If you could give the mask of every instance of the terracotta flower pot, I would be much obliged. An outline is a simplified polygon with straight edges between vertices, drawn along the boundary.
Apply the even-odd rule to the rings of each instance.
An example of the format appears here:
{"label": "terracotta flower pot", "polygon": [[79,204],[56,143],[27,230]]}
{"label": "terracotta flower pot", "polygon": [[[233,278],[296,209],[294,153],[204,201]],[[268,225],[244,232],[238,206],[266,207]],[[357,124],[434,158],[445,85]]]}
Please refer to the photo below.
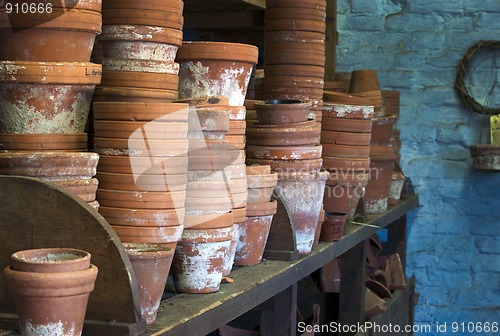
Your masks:
{"label": "terracotta flower pot", "polygon": [[377,72],[374,70],[353,70],[351,76],[349,89],[349,93],[355,93],[371,91],[380,91],[380,85],[378,79]]}
{"label": "terracotta flower pot", "polygon": [[[9,266],[4,269],[4,275],[8,289],[13,295],[19,320],[19,325],[22,333],[26,335],[32,335],[34,330],[45,330],[51,335],[81,335],[89,295],[93,290],[98,271],[94,264],[84,269],[73,271],[38,272],[22,271],[15,270]],[[55,261],[48,260],[49,264],[60,264],[60,261]]]}
{"label": "terracotta flower pot", "polygon": [[103,26],[102,33],[98,38],[99,42],[103,47],[103,55],[106,58],[123,59],[129,59],[152,60],[173,62],[177,53],[179,47],[182,43],[182,30],[175,29],[156,26],[132,25],[107,25]]}
{"label": "terracotta flower pot", "polygon": [[[230,276],[235,257],[237,245],[238,245],[238,241],[240,236],[239,233],[239,227],[238,223],[239,223],[243,222],[241,220],[237,221],[235,219],[233,226],[234,231],[232,240],[227,253],[224,259],[224,263],[222,277],[226,277]],[[241,208],[244,209],[246,208]]]}
{"label": "terracotta flower pot", "polygon": [[147,324],[152,324],[155,320],[161,299],[167,280],[175,249],[159,244],[142,244],[124,243],[125,250],[130,260],[136,278],[139,295],[141,310],[141,315]]}
{"label": "terracotta flower pot", "polygon": [[94,135],[101,138],[121,138],[136,139],[145,137],[152,140],[167,140],[184,139],[187,137],[188,129],[188,124],[184,122],[169,122],[155,121],[151,122],[139,121],[138,122],[130,121],[100,120],[94,120],[93,125]]}
{"label": "terracotta flower pot", "polygon": [[373,119],[372,134],[372,138],[371,143],[374,145],[385,145],[389,144],[393,129],[395,123],[397,118],[394,114],[390,116],[378,117]]}
{"label": "terracotta flower pot", "polygon": [[324,143],[323,145],[323,152],[325,156],[331,157],[354,158],[368,158],[370,155],[370,145],[363,145],[365,146],[357,145],[351,145],[329,144]]}
{"label": "terracotta flower pot", "polygon": [[126,9],[121,8],[119,9],[107,9],[102,11],[103,17],[103,25],[127,25],[150,26],[155,26],[180,30],[183,28],[184,19],[182,15],[170,12],[158,10],[156,8],[151,10],[145,9],[136,9],[132,8]]}
{"label": "terracotta flower pot", "polygon": [[62,187],[72,192],[86,202],[90,202],[96,200],[96,193],[98,186],[99,181],[95,178],[90,178],[92,179],[73,180],[57,181],[53,181],[53,183]]}
{"label": "terracotta flower pot", "polygon": [[347,218],[347,213],[340,213],[332,212],[334,213],[329,213],[325,216],[325,220],[323,222],[321,231],[320,240],[325,241],[335,241],[340,240],[343,236],[344,228]]}
{"label": "terracotta flower pot", "polygon": [[173,248],[181,238],[184,228],[182,225],[176,226],[155,227],[133,226],[122,226],[112,225],[112,227],[120,239],[121,243],[137,243],[160,244],[166,245]]}
{"label": "terracotta flower pot", "polygon": [[179,78],[176,74],[160,73],[150,73],[135,71],[103,71],[101,84],[104,86],[129,87],[136,87],[150,89],[173,90],[177,90],[179,83]]}
{"label": "terracotta flower pot", "polygon": [[261,261],[269,233],[274,213],[268,215],[247,217],[246,221],[238,224],[239,237],[234,260],[234,264],[238,266],[250,266],[259,264]]}
{"label": "terracotta flower pot", "polygon": [[82,1],[83,6],[69,10],[54,3],[51,13],[15,13],[15,11],[8,15],[2,15],[0,22],[0,42],[2,46],[0,53],[0,60],[8,60],[42,62],[89,62],[96,36],[101,32],[101,25],[100,2],[94,1]]}
{"label": "terracotta flower pot", "polygon": [[388,202],[388,205],[395,205],[399,203],[400,197],[404,186],[405,180],[405,178],[402,172],[398,170],[394,169],[392,176]]}
{"label": "terracotta flower pot", "polygon": [[[348,221],[353,218],[359,202],[361,198],[365,193],[365,187],[367,183],[367,180],[362,179],[358,181],[346,178],[342,176],[342,172],[333,179],[328,179],[325,189],[323,204],[325,211],[337,213],[346,213]],[[354,176],[357,174],[347,172],[346,176]],[[358,176],[364,176],[364,172],[363,174]]]}
{"label": "terracotta flower pot", "polygon": [[102,206],[145,209],[172,209],[183,208],[186,200],[186,190],[167,192],[145,191],[135,191],[119,190],[103,189],[99,188],[97,192],[97,199]]}
{"label": "terracotta flower pot", "polygon": [[248,192],[247,203],[265,203],[270,201],[273,193],[274,188],[277,183],[277,173],[266,175],[253,175],[247,176],[248,188]]}
{"label": "terracotta flower pot", "polygon": [[175,103],[155,103],[133,102],[93,102],[93,116],[95,120],[111,120],[134,121],[177,122],[188,122],[189,107],[187,104]]}
{"label": "terracotta flower pot", "polygon": [[148,60],[126,59],[118,59],[106,58],[101,61],[103,71],[112,71],[135,72],[141,72],[163,74],[178,75],[179,70],[180,68],[178,63],[173,62],[169,62],[162,60]]}
{"label": "terracotta flower pot", "polygon": [[165,192],[182,191],[186,189],[187,179],[187,174],[152,175],[144,174],[136,176],[133,174],[111,173],[98,171],[96,177],[99,181],[99,187],[102,189],[108,189],[128,191],[146,191]]}
{"label": "terracotta flower pot", "polygon": [[233,226],[223,228],[191,230],[185,230],[181,240],[177,245],[172,268],[174,284],[177,291],[185,293],[209,293],[219,291],[224,265],[224,259],[230,246],[234,234],[234,230]]}
{"label": "terracotta flower pot", "polygon": [[105,155],[123,155],[149,157],[153,156],[166,157],[170,157],[187,156],[189,146],[189,142],[187,139],[163,140],[150,140],[146,138],[142,139],[112,138],[104,138],[94,137],[94,148],[97,153]]}
{"label": "terracotta flower pot", "polygon": [[184,208],[168,209],[147,209],[125,208],[111,207],[101,206],[99,209],[99,213],[107,220],[109,224],[117,226],[141,226],[152,227],[175,226],[181,226],[184,224],[185,212]]}
{"label": "terracotta flower pot", "polygon": [[[372,119],[374,112],[374,107],[370,105],[356,105],[351,102],[351,104],[335,103],[329,103],[327,102],[323,104],[322,112],[324,117],[333,118],[359,119]],[[361,104],[358,101],[357,104]]]}
{"label": "terracotta flower pot", "polygon": [[96,174],[96,169],[99,158],[97,153],[83,152],[74,153],[64,152],[7,152],[5,153],[0,153],[0,174],[5,175],[18,175],[35,177],[50,181],[55,181],[85,179],[89,179]]}
{"label": "terracotta flower pot", "polygon": [[310,112],[311,104],[298,100],[271,100],[263,102],[253,104],[254,105],[260,124],[277,125],[289,124],[307,121]]}
{"label": "terracotta flower pot", "polygon": [[71,248],[40,248],[20,251],[13,253],[10,258],[11,260],[11,269],[16,271],[44,273],[69,272],[79,271],[88,269],[90,265],[91,254],[85,251]]}
{"label": "terracotta flower pot", "polygon": [[70,151],[77,150],[82,152],[87,150],[88,137],[87,133],[62,133],[40,134],[25,134],[5,133],[0,135],[0,150],[18,151],[19,150],[42,151]]}
{"label": "terracotta flower pot", "polygon": [[101,172],[133,174],[137,177],[144,175],[167,175],[186,174],[188,162],[188,157],[146,157],[124,156],[115,156],[101,155],[99,161],[98,170]]}
{"label": "terracotta flower pot", "polygon": [[167,103],[178,98],[178,90],[167,90],[143,88],[131,87],[100,86],[97,86],[95,90],[93,101],[96,102],[130,102],[153,103]]}
{"label": "terracotta flower pot", "polygon": [[177,61],[181,64],[179,88],[179,96],[183,98],[192,98],[215,95],[226,96],[229,98],[229,105],[234,106],[243,106],[244,101],[252,68],[257,62],[258,48],[254,46],[235,43],[211,42],[184,42],[179,49],[177,56]]}
{"label": "terracotta flower pot", "polygon": [[92,96],[96,84],[99,84],[101,77],[101,66],[93,63],[21,62],[4,61],[0,63],[0,107],[3,112],[0,118],[0,133],[84,133],[87,121]]}
{"label": "terracotta flower pot", "polygon": [[327,131],[321,131],[321,143],[324,144],[349,145],[350,146],[369,146],[371,141],[372,136],[371,133],[357,133],[349,132]]}
{"label": "terracotta flower pot", "polygon": [[[326,180],[328,176],[328,172],[320,172],[313,174],[308,173],[294,174],[287,174],[279,175],[278,182],[273,198],[279,200],[284,206],[278,208],[277,220],[282,220],[287,217],[295,231],[296,243],[297,249],[300,254],[306,254],[311,251],[317,224],[322,204]],[[286,213],[280,213],[280,209],[284,209]]]}
{"label": "terracotta flower pot", "polygon": [[372,129],[372,120],[368,119],[357,119],[335,118],[326,117],[322,119],[322,130],[331,131],[347,132],[360,133],[371,133]]}

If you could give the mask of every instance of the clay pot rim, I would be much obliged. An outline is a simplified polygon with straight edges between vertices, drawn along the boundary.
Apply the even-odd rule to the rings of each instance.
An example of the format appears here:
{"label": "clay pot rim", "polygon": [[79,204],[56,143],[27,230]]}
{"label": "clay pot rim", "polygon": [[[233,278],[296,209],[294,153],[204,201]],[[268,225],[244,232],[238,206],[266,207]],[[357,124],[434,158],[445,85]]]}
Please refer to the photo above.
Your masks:
{"label": "clay pot rim", "polygon": [[312,104],[303,100],[295,99],[269,99],[271,100],[257,101],[255,102],[253,106],[254,106],[255,110],[263,109],[267,110],[271,108],[275,108],[281,106],[289,108],[295,108],[300,109],[313,106],[312,105]]}
{"label": "clay pot rim", "polygon": [[174,90],[158,89],[150,89],[138,87],[126,87],[108,86],[96,85],[94,96],[130,96],[130,93],[135,93],[139,94],[137,97],[143,97],[141,94],[146,94],[150,93],[151,97],[144,97],[145,98],[157,98],[161,99],[161,96],[169,95],[177,91]]}
{"label": "clay pot rim", "polygon": [[[111,43],[130,42],[134,42],[161,43],[173,45],[177,47],[180,47],[182,43],[182,37],[183,35],[182,30],[177,29],[157,26],[125,24],[121,25],[117,24],[111,25],[103,25],[102,32],[97,38],[103,44]],[[141,37],[137,37],[138,33]]]}
{"label": "clay pot rim", "polygon": [[[46,272],[48,271],[38,268],[46,266],[51,268],[48,272],[59,272],[72,271],[77,270],[73,267],[78,267],[77,264],[82,264],[84,270],[90,266],[91,253],[80,249],[70,248],[39,248],[37,249],[30,249],[18,251],[14,253],[10,256],[12,264],[12,269],[17,271],[36,272]],[[29,270],[31,264],[35,269],[33,270]]]}
{"label": "clay pot rim", "polygon": [[175,250],[171,247],[164,244],[152,243],[140,243],[124,242],[122,244],[129,258],[139,259],[162,258],[168,258],[174,254]]}
{"label": "clay pot rim", "polygon": [[[259,52],[258,47],[252,45],[239,43],[227,42],[197,41],[184,41],[177,54],[177,59],[180,61],[186,61],[202,59],[207,60],[227,60],[235,62],[238,61],[254,64],[258,63],[257,62]],[[222,51],[218,49],[222,47]]]}
{"label": "clay pot rim", "polygon": [[310,131],[313,129],[320,128],[316,123],[316,121],[312,119],[308,119],[307,121],[300,122],[288,124],[279,124],[275,125],[265,124],[261,124],[257,123],[257,124],[248,125],[247,130],[248,131],[263,132],[267,132],[271,131],[276,132],[289,132],[306,131]]}
{"label": "clay pot rim", "polygon": [[0,160],[17,159],[30,159],[31,162],[34,159],[54,160],[57,159],[85,159],[95,161],[99,160],[99,156],[97,153],[89,152],[76,152],[44,151],[11,151],[7,152],[0,152]]}
{"label": "clay pot rim", "polygon": [[[179,63],[174,62],[162,61],[159,60],[131,59],[104,58],[101,60],[101,64],[104,71],[134,71],[132,70],[124,70],[124,66],[135,67],[139,67],[144,69],[137,71],[152,73],[161,73],[178,75],[180,67]],[[164,70],[168,71],[153,71],[152,67],[153,68],[159,66]]]}
{"label": "clay pot rim", "polygon": [[116,1],[104,1],[107,6],[103,6],[103,10],[110,10],[124,8],[128,9],[151,10],[155,9],[166,12],[171,13],[182,15],[184,6],[183,2],[179,0],[175,3],[172,1],[166,3],[161,1],[153,1],[148,1],[142,2],[139,4],[128,1],[124,2]]}
{"label": "clay pot rim", "polygon": [[[177,133],[187,131],[188,125],[186,122],[178,121],[162,121],[162,120],[154,122],[148,121],[142,121],[120,120],[114,120],[98,119],[93,120],[94,126],[97,122],[97,124],[112,126],[120,126],[120,125],[140,128],[141,127],[153,123],[159,126],[165,126],[166,128],[160,132],[162,133]],[[177,129],[171,131],[170,127],[180,127]],[[152,131],[148,130],[148,133]],[[0,134],[0,140],[2,135]],[[177,140],[183,140],[182,138]]]}

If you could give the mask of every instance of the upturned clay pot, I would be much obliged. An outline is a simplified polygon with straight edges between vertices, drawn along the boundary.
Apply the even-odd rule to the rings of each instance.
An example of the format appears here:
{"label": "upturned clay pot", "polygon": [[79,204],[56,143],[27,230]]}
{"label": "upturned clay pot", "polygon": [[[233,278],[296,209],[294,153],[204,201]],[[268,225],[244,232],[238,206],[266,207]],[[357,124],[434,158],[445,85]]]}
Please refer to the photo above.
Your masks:
{"label": "upturned clay pot", "polygon": [[53,183],[62,187],[67,190],[72,192],[86,202],[90,202],[96,200],[96,193],[99,181],[95,178],[90,178],[92,179],[73,180],[57,181],[53,181]]}
{"label": "upturned clay pot", "polygon": [[[328,172],[319,172],[319,173],[283,174],[278,176],[278,184],[275,190],[273,197],[283,204],[283,207],[278,207],[278,212],[275,217],[276,220],[283,220],[287,217],[295,231],[297,251],[301,254],[306,254],[311,251],[320,212],[323,201],[323,196]],[[284,209],[285,213],[280,213],[280,209]]]}
{"label": "upturned clay pot", "polygon": [[349,132],[327,131],[322,131],[320,139],[322,144],[334,144],[338,145],[361,146],[369,146],[372,138],[371,133],[357,133]]}
{"label": "upturned clay pot", "polygon": [[378,79],[377,72],[374,70],[353,70],[351,76],[349,89],[349,93],[355,93],[371,91],[380,91],[380,85]]}
{"label": "upturned clay pot", "polygon": [[62,133],[40,134],[26,134],[4,133],[0,135],[0,150],[19,151],[19,150],[42,151],[71,151],[76,150],[84,152],[87,148],[88,137],[87,133]]}
{"label": "upturned clay pot", "polygon": [[324,155],[330,157],[353,158],[368,158],[370,155],[370,145],[351,145],[329,144],[326,143],[322,145],[323,147],[323,151]]}
{"label": "upturned clay pot", "polygon": [[8,60],[42,62],[89,62],[96,36],[101,32],[101,26],[100,1],[81,1],[82,5],[78,8],[67,9],[53,3],[50,13],[44,12],[35,12],[21,13],[21,5],[17,14],[13,11],[8,15],[2,15],[0,22],[0,42],[2,46],[0,53],[0,60]]}
{"label": "upturned clay pot", "polygon": [[354,215],[360,199],[364,195],[366,186],[370,176],[364,171],[344,170],[336,170],[338,171],[331,172],[327,180],[325,190],[323,205],[326,212],[333,212],[346,213],[348,221],[352,219]]}
{"label": "upturned clay pot", "polygon": [[[239,237],[236,249],[236,252],[234,260],[234,264],[238,266],[250,266],[259,264],[261,262],[263,254],[269,233],[274,213],[261,216],[247,216],[246,222],[238,223]],[[259,203],[255,204],[256,209]],[[272,203],[276,206],[276,201]],[[276,207],[273,211],[276,212]]]}
{"label": "upturned clay pot", "polygon": [[85,179],[91,179],[96,173],[97,164],[99,159],[99,155],[95,153],[85,152],[77,152],[73,153],[67,152],[34,152],[29,151],[25,152],[10,152],[0,153],[0,174],[5,175],[17,175],[35,177],[50,181],[55,181]]}
{"label": "upturned clay pot", "polygon": [[366,106],[362,105],[347,104],[337,103],[336,104],[330,103],[324,103],[322,108],[323,116],[329,118],[335,118],[358,119],[372,119],[374,111],[374,107],[370,105]]}
{"label": "upturned clay pot", "polygon": [[395,115],[390,115],[388,116],[373,118],[372,137],[371,144],[376,145],[388,145],[391,137],[394,125],[397,119]]}
{"label": "upturned clay pot", "polygon": [[104,71],[108,72],[109,71],[140,72],[164,74],[178,75],[179,70],[180,68],[178,63],[173,62],[169,62],[162,60],[148,60],[126,59],[122,59],[104,58],[101,63]]}
{"label": "upturned clay pot", "polygon": [[102,206],[145,209],[172,209],[183,208],[186,200],[186,190],[168,192],[146,191],[137,191],[119,190],[103,189],[99,188],[97,191],[97,199]]}
{"label": "upturned clay pot", "polygon": [[91,256],[88,252],[81,250],[70,248],[40,248],[20,251],[13,253],[10,258],[12,270],[26,272],[48,273],[65,272],[71,272],[89,269]]}
{"label": "upturned clay pot", "polygon": [[142,175],[167,175],[185,174],[187,170],[188,160],[188,156],[172,157],[145,157],[123,156],[115,156],[101,155],[99,160],[98,171],[102,172],[132,174],[138,178]]}
{"label": "upturned clay pot", "polygon": [[92,96],[95,86],[101,79],[101,65],[90,63],[24,62],[0,61],[0,108],[3,112],[0,118],[0,132],[5,133],[83,133],[86,127]]}
{"label": "upturned clay pot", "polygon": [[[38,272],[14,270],[10,265],[4,269],[4,276],[8,289],[13,295],[22,335],[35,335],[34,330],[45,330],[51,335],[60,335],[65,336],[81,334],[89,295],[93,290],[98,271],[93,264],[84,269],[72,271]],[[49,259],[46,263],[60,265],[62,261]]]}
{"label": "upturned clay pot", "polygon": [[311,104],[298,100],[270,100],[254,104],[254,105],[260,124],[275,125],[291,124],[294,123],[304,122],[308,120],[308,116],[310,112]]}
{"label": "upturned clay pot", "polygon": [[139,292],[139,297],[141,309],[141,315],[147,324],[152,324],[155,320],[161,299],[167,280],[175,249],[159,244],[144,244],[124,243],[125,250],[130,260],[136,279]]}
{"label": "upturned clay pot", "polygon": [[144,121],[167,122],[188,122],[189,104],[173,103],[155,103],[133,102],[93,102],[93,117],[97,120],[110,120],[133,121]]}
{"label": "upturned clay pot", "polygon": [[99,181],[99,187],[102,189],[108,189],[128,191],[153,191],[158,192],[181,191],[186,189],[187,178],[187,174],[176,174],[152,175],[144,174],[137,176],[133,174],[111,173],[98,171],[96,177]]}
{"label": "upturned clay pot", "polygon": [[224,265],[224,259],[227,253],[234,235],[234,230],[233,226],[223,228],[186,230],[177,245],[172,266],[172,272],[174,281],[174,285],[177,291],[185,293],[209,293],[219,291]]}
{"label": "upturned clay pot", "polygon": [[371,133],[372,129],[372,120],[368,119],[354,119],[338,118],[324,117],[322,120],[322,130],[331,131],[349,132],[358,133]]}
{"label": "upturned clay pot", "polygon": [[94,120],[93,125],[94,136],[102,138],[114,138],[131,139],[146,138],[152,140],[165,140],[186,139],[188,132],[188,124],[184,122],[172,122],[154,121],[150,122],[140,121],[135,122],[131,121],[103,120]]}
{"label": "upturned clay pot", "polygon": [[168,103],[178,98],[178,90],[149,89],[134,87],[126,87],[104,86],[97,86],[94,93],[93,101],[96,102],[100,101],[109,102],[131,102],[154,103]]}
{"label": "upturned clay pot", "polygon": [[[163,140],[151,140],[146,137],[142,138],[133,138],[129,139],[125,138],[106,138],[94,137],[94,148],[97,153],[104,155],[124,155],[133,156],[152,157],[156,156],[161,157],[172,157],[187,156],[189,145],[189,140],[185,139]],[[139,136],[143,135],[141,132]]]}
{"label": "upturned clay pot", "polygon": [[122,243],[139,243],[162,244],[172,247],[174,247],[181,238],[184,228],[182,225],[176,226],[155,227],[133,226],[123,226],[111,225],[114,230],[119,237]]}
{"label": "upturned clay pot", "polygon": [[182,30],[167,28],[156,26],[134,25],[105,25],[102,30],[102,34],[98,38],[99,42],[103,47],[103,54],[104,58],[127,59],[155,60],[162,61],[173,62],[179,47],[182,43]]}
{"label": "upturned clay pot", "polygon": [[177,60],[181,65],[179,87],[179,96],[182,98],[196,98],[196,97],[217,95],[229,97],[229,106],[243,106],[248,84],[253,66],[257,63],[258,52],[258,48],[250,45],[234,43],[212,42],[184,42],[177,53]]}
{"label": "upturned clay pot", "polygon": [[[313,145],[319,144],[319,140],[321,128],[316,126],[314,122],[311,126],[307,123],[298,123],[282,125],[278,125],[275,127],[266,127],[263,125],[250,125],[247,129],[247,143],[251,145],[276,146],[290,146]],[[307,124],[308,124],[303,126],[300,124]]]}
{"label": "upturned clay pot", "polygon": [[156,26],[178,30],[182,30],[184,21],[182,14],[178,14],[174,12],[164,11],[155,8],[151,9],[123,8],[118,9],[106,9],[102,11],[103,15],[103,25],[128,25],[151,26]]}
{"label": "upturned clay pot", "polygon": [[338,213],[334,212],[332,213],[327,213],[323,222],[321,231],[320,240],[325,241],[335,241],[340,240],[343,236],[344,228],[347,218],[347,213]]}
{"label": "upturned clay pot", "polygon": [[177,90],[179,83],[179,78],[176,74],[160,73],[150,73],[135,71],[103,71],[101,84],[104,86],[129,87],[136,87],[148,89]]}

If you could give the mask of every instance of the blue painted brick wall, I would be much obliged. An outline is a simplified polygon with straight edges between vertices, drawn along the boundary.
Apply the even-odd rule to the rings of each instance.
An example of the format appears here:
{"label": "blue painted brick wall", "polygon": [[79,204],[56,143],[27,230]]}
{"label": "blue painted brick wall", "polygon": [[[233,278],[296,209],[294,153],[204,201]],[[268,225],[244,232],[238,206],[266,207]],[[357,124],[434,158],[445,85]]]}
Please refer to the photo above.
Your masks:
{"label": "blue painted brick wall", "polygon": [[[453,87],[457,64],[470,46],[480,40],[500,40],[500,2],[496,0],[463,0],[447,1],[423,0],[337,0],[339,43],[337,51],[337,71],[351,71],[357,69],[377,69],[382,88],[401,90],[401,117],[398,123],[403,144],[402,161],[404,171],[413,181],[420,196],[422,207],[410,214],[408,257],[408,273],[417,275],[417,290],[420,294],[415,323],[419,325],[448,322],[448,334],[451,322],[500,322],[500,172],[483,172],[472,169],[469,145],[485,142],[487,119],[466,110]],[[500,333],[474,332],[470,335],[499,335]],[[417,333],[417,335],[439,335],[434,327],[432,333]],[[489,87],[478,87],[479,92],[485,92]],[[500,88],[495,94],[500,97]]]}

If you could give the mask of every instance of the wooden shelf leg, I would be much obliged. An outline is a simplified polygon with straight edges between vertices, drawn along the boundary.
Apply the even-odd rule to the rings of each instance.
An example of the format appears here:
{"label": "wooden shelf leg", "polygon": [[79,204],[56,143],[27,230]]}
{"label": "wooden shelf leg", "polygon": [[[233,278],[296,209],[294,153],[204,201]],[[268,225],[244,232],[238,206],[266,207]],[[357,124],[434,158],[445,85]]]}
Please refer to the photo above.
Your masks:
{"label": "wooden shelf leg", "polygon": [[272,301],[272,310],[264,310],[262,313],[262,321],[261,328],[262,336],[296,336],[296,331],[297,321],[296,317],[297,311],[297,283],[296,283],[275,296],[268,301]]}
{"label": "wooden shelf leg", "polygon": [[[366,259],[365,242],[361,242],[340,256],[341,278],[339,302],[339,323],[342,325],[356,325],[360,322],[365,321],[364,307],[365,287]],[[342,336],[352,335],[355,333],[338,333]]]}

